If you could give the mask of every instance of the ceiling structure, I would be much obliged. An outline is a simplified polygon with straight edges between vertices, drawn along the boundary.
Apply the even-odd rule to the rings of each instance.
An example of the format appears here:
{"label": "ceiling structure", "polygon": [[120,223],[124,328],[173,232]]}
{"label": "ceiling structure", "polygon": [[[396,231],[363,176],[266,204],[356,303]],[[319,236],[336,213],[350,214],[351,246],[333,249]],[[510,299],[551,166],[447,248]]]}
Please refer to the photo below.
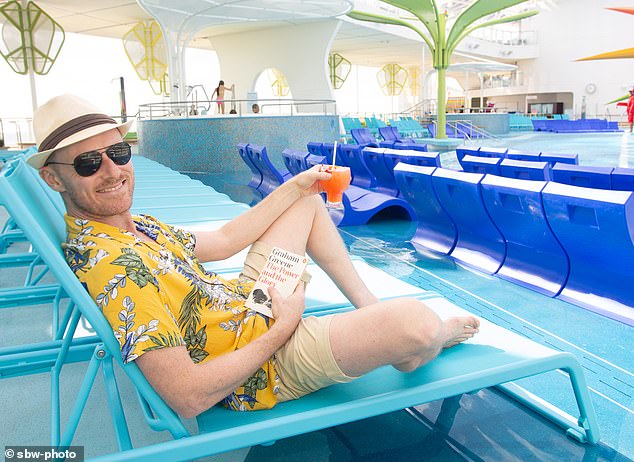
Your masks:
{"label": "ceiling structure", "polygon": [[[120,38],[138,22],[153,19],[133,0],[37,0],[38,5],[62,25],[66,32],[94,35],[115,38]],[[420,40],[405,39],[386,32],[344,21],[338,35],[333,44],[333,49],[345,55],[351,62],[379,65],[385,64],[387,55],[390,62],[396,62],[408,65],[420,64],[422,45]],[[212,50],[209,37],[280,26],[291,22],[260,22],[254,23],[219,25],[208,28],[197,34],[190,46]]]}
{"label": "ceiling structure", "polygon": [[[422,40],[413,32],[392,26],[364,24],[345,18],[331,48],[341,54],[353,63],[380,67],[387,63],[398,63],[404,67],[421,65],[423,53],[429,58],[429,51],[425,49]],[[153,18],[133,0],[37,0],[37,4],[56,20],[68,32],[116,38],[120,38],[138,22]],[[293,20],[273,22],[254,22],[214,25],[199,32],[191,42],[189,46],[205,49],[213,49],[208,38],[220,35],[231,34],[298,23]],[[452,7],[462,8],[471,0],[454,0]]]}

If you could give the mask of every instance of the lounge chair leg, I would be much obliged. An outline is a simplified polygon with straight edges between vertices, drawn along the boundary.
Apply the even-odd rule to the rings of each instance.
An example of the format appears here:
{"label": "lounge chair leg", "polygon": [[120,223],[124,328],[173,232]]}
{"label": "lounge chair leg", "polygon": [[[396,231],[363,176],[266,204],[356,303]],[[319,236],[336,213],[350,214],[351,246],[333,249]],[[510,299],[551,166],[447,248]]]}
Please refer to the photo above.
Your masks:
{"label": "lounge chair leg", "polygon": [[264,442],[266,443],[261,443],[260,446],[269,447],[269,446],[273,446],[276,442],[278,440],[271,440],[273,441]]}
{"label": "lounge chair leg", "polygon": [[108,401],[118,446],[120,451],[128,450],[132,448],[128,427],[123,410],[120,396],[113,368],[112,358],[107,352],[102,361],[102,368]]}
{"label": "lounge chair leg", "polygon": [[569,375],[575,396],[580,415],[578,419],[579,427],[585,431],[582,431],[572,428],[567,431],[568,436],[572,437],[583,443],[595,444],[598,443],[600,436],[596,416],[590,398],[585,378],[579,365],[576,364],[566,369],[566,371]]}
{"label": "lounge chair leg", "polygon": [[559,426],[565,429],[568,436],[580,442],[595,445],[599,440],[599,431],[596,416],[590,398],[583,374],[577,362],[569,361],[567,365],[560,366],[560,370],[564,371],[569,375],[579,412],[579,417],[573,417],[563,411],[512,382],[496,386],[497,388]]}
{"label": "lounge chair leg", "polygon": [[60,441],[52,441],[52,445],[65,447],[70,446],[78,425],[90,392],[102,361],[106,354],[105,348],[103,344],[99,344],[95,348],[93,355],[89,364],[76,400],[70,415],[65,429]]}

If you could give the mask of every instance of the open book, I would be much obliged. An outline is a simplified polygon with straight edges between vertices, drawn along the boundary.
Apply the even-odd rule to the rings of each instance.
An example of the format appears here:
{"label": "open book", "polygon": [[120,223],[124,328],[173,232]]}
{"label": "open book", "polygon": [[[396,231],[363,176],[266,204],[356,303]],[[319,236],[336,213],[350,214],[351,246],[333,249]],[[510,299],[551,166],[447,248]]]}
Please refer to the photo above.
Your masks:
{"label": "open book", "polygon": [[308,257],[296,254],[274,246],[245,304],[246,307],[272,318],[271,301],[268,291],[268,287],[274,287],[279,291],[282,296],[287,297],[293,293],[301,277],[308,262]]}

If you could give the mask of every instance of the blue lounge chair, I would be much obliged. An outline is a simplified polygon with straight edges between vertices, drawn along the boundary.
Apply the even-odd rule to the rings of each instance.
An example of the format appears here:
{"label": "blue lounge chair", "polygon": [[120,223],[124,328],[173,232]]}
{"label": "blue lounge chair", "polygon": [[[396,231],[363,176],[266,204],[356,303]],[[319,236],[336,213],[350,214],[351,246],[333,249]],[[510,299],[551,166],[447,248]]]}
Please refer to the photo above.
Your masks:
{"label": "blue lounge chair", "polygon": [[258,189],[262,182],[262,174],[259,170],[253,163],[247,152],[248,144],[244,143],[239,143],[237,146],[238,152],[240,156],[247,166],[251,172],[251,178],[248,184],[248,186],[256,190]]}
{"label": "blue lounge chair", "polygon": [[457,238],[457,232],[455,224],[441,205],[432,185],[432,176],[437,167],[416,166],[400,162],[394,169],[395,178],[404,198],[412,205],[418,220],[416,232],[411,241],[414,245],[418,245],[445,255],[449,254],[454,248]]}
{"label": "blue lounge chair", "polygon": [[584,187],[604,189],[612,189],[611,182],[613,167],[587,166],[572,165],[560,163],[556,163],[551,171],[551,175],[552,181],[567,184]]}
{"label": "blue lounge chair", "polygon": [[306,167],[306,168],[310,168],[316,165],[326,164],[327,162],[326,158],[322,155],[308,154],[305,159]]}
{"label": "blue lounge chair", "polygon": [[282,151],[282,158],[285,165],[288,170],[291,174],[295,175],[299,173],[307,168],[306,163],[306,157],[310,154],[307,152],[305,152],[294,150],[287,148]]}
{"label": "blue lounge chair", "polygon": [[457,240],[454,248],[451,253],[452,258],[465,264],[490,274],[496,273],[503,263],[506,252],[506,246],[504,238],[491,219],[482,201],[480,183],[485,176],[481,174],[460,172],[439,168],[432,175],[432,184],[440,203],[455,225],[457,232]]}
{"label": "blue lounge chair", "polygon": [[398,162],[405,162],[413,165],[426,166],[434,166],[439,167],[441,166],[440,153],[438,152],[417,151],[413,150],[397,149],[385,149],[383,153],[384,159],[388,166],[392,171]]}
{"label": "blue lounge chair", "polygon": [[611,184],[613,190],[634,191],[634,169],[630,168],[616,167],[613,171],[611,177]]}
{"label": "blue lounge chair", "polygon": [[334,143],[322,143],[321,148],[321,154],[325,157],[328,164],[332,164],[333,159]]}
{"label": "blue lounge chair", "polygon": [[374,147],[378,148],[379,144],[368,129],[363,128],[361,129],[352,129],[351,134],[353,138],[358,145],[362,147]]}
{"label": "blue lounge chair", "polygon": [[505,158],[509,148],[503,147],[481,147],[477,155],[481,157],[500,158]]}
{"label": "blue lounge chair", "polygon": [[560,153],[554,154],[541,152],[539,161],[548,162],[552,168],[556,163],[563,163],[567,164],[578,165],[579,161],[578,158],[578,154],[570,154]]}
{"label": "blue lounge chair", "polygon": [[634,282],[634,246],[632,240],[634,229],[631,218],[634,214],[634,193],[627,191],[610,191],[599,189],[578,187],[549,181],[542,194],[545,212],[550,226],[569,257],[570,263],[570,273],[566,284],[558,298],[562,299],[630,325],[634,327],[634,293],[632,289]]}
{"label": "blue lounge chair", "polygon": [[307,145],[307,149],[310,154],[314,155],[323,156],[322,147],[323,143],[313,142],[308,142]]}
{"label": "blue lounge chair", "polygon": [[340,157],[342,165],[350,167],[352,176],[352,180],[351,184],[362,188],[371,189],[375,187],[377,183],[376,179],[372,174],[364,162],[361,152],[362,147],[358,145],[345,144],[347,145],[341,145],[338,149],[338,157]]}
{"label": "blue lounge chair", "polygon": [[379,132],[385,141],[380,142],[380,147],[399,149],[409,149],[421,151],[427,151],[427,145],[422,143],[417,142],[411,138],[403,138],[399,132],[398,128],[395,126],[383,127],[379,128]]}
{"label": "blue lounge chair", "polygon": [[459,161],[464,171],[472,173],[483,173],[487,174],[500,175],[500,168],[499,166],[503,159],[496,157],[479,157],[467,155],[460,159]]}
{"label": "blue lounge chair", "polygon": [[550,180],[550,168],[548,162],[532,161],[525,161],[509,159],[502,159],[499,165],[500,175],[504,177],[529,180],[546,181]]}
{"label": "blue lounge chair", "polygon": [[[12,194],[16,198],[15,207],[20,210],[18,224],[28,232],[28,238],[37,244],[37,249],[81,312],[96,331],[102,342],[96,347],[64,434],[59,434],[59,400],[53,392],[52,444],[66,446],[71,444],[96,374],[102,368],[118,446],[121,452],[94,460],[138,460],[142,458],[179,459],[193,459],[279,439],[373,416],[447,397],[495,386],[565,429],[569,435],[583,442],[595,444],[599,437],[596,420],[581,367],[571,353],[555,351],[483,320],[477,340],[443,351],[439,358],[414,372],[405,374],[388,367],[381,368],[354,382],[332,386],[297,400],[279,404],[273,410],[248,413],[238,413],[215,407],[197,417],[199,434],[191,436],[177,416],[153,390],[134,363],[123,365],[118,344],[110,327],[93,301],[66,264],[59,247],[61,238],[59,218],[48,217],[40,201],[42,194],[32,191],[32,183],[24,173],[26,165],[22,164],[0,175],[0,191]],[[141,399],[143,413],[150,426],[157,430],[167,430],[176,439],[133,450],[113,370],[113,363],[117,364],[129,378]],[[559,369],[564,370],[570,378],[580,415],[576,419],[526,392],[511,381]],[[444,316],[462,313],[461,309],[439,298],[426,295],[426,303]],[[390,277],[384,274],[383,282]]]}
{"label": "blue lounge chair", "polygon": [[261,146],[252,144],[248,144],[246,148],[247,155],[256,168],[262,173],[262,181],[257,190],[265,196],[269,194],[286,180],[290,176],[288,171],[279,171],[272,163],[269,157],[265,146]]}
{"label": "blue lounge chair", "polygon": [[506,255],[502,266],[496,274],[501,277],[552,297],[558,295],[567,281],[569,270],[568,256],[554,235],[548,223],[542,202],[541,192],[546,185],[546,181],[532,181],[504,178],[488,174],[481,182],[482,199],[491,218],[504,237],[506,244]]}
{"label": "blue lounge chair", "polygon": [[478,146],[471,146],[461,145],[456,148],[456,154],[459,161],[466,155],[479,156],[478,151],[479,153],[480,147]]}
{"label": "blue lounge chair", "polygon": [[514,160],[525,161],[540,161],[540,152],[520,151],[522,150],[509,149],[506,154],[505,158]]}
{"label": "blue lounge chair", "polygon": [[361,150],[363,162],[376,180],[376,185],[373,190],[395,197],[399,196],[400,192],[394,178],[393,169],[389,169],[389,164],[384,161],[384,149],[380,148],[366,148]]}

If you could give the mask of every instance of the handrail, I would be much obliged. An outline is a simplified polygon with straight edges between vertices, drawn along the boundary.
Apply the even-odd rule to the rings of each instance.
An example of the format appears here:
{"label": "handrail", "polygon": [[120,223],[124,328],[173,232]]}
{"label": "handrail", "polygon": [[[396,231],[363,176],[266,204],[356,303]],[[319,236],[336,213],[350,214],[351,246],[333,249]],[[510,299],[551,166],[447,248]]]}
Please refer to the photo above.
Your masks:
{"label": "handrail", "polygon": [[[475,133],[486,139],[490,139],[494,141],[500,141],[502,139],[484,129],[478,126],[473,124],[473,121],[469,120],[452,120],[447,122],[453,128],[458,132],[462,133],[471,140],[472,138],[471,133]],[[470,133],[458,126],[459,122],[463,126],[469,126]]]}
{"label": "handrail", "polygon": [[4,143],[5,147],[15,146],[20,147],[27,145],[31,145],[35,144],[35,138],[32,126],[32,119],[25,117],[3,117],[0,121],[3,127]]}
{"label": "handrail", "polygon": [[[226,114],[229,115],[241,116],[244,114],[252,114],[251,107],[255,104],[259,106],[260,114],[265,115],[279,114],[280,115],[294,115],[306,112],[299,109],[312,106],[316,106],[321,109],[315,112],[325,115],[337,115],[336,100],[300,99],[259,99],[225,99],[224,103],[231,108],[236,107],[236,114]],[[180,101],[176,102],[160,102],[143,104],[139,105],[138,119],[149,119],[171,117],[187,118],[200,115],[190,113],[192,101]],[[206,101],[197,101],[201,105],[221,102],[214,99]],[[213,115],[208,113],[201,113],[202,116]],[[263,114],[265,108],[270,109]],[[277,112],[271,110],[277,108]]]}

